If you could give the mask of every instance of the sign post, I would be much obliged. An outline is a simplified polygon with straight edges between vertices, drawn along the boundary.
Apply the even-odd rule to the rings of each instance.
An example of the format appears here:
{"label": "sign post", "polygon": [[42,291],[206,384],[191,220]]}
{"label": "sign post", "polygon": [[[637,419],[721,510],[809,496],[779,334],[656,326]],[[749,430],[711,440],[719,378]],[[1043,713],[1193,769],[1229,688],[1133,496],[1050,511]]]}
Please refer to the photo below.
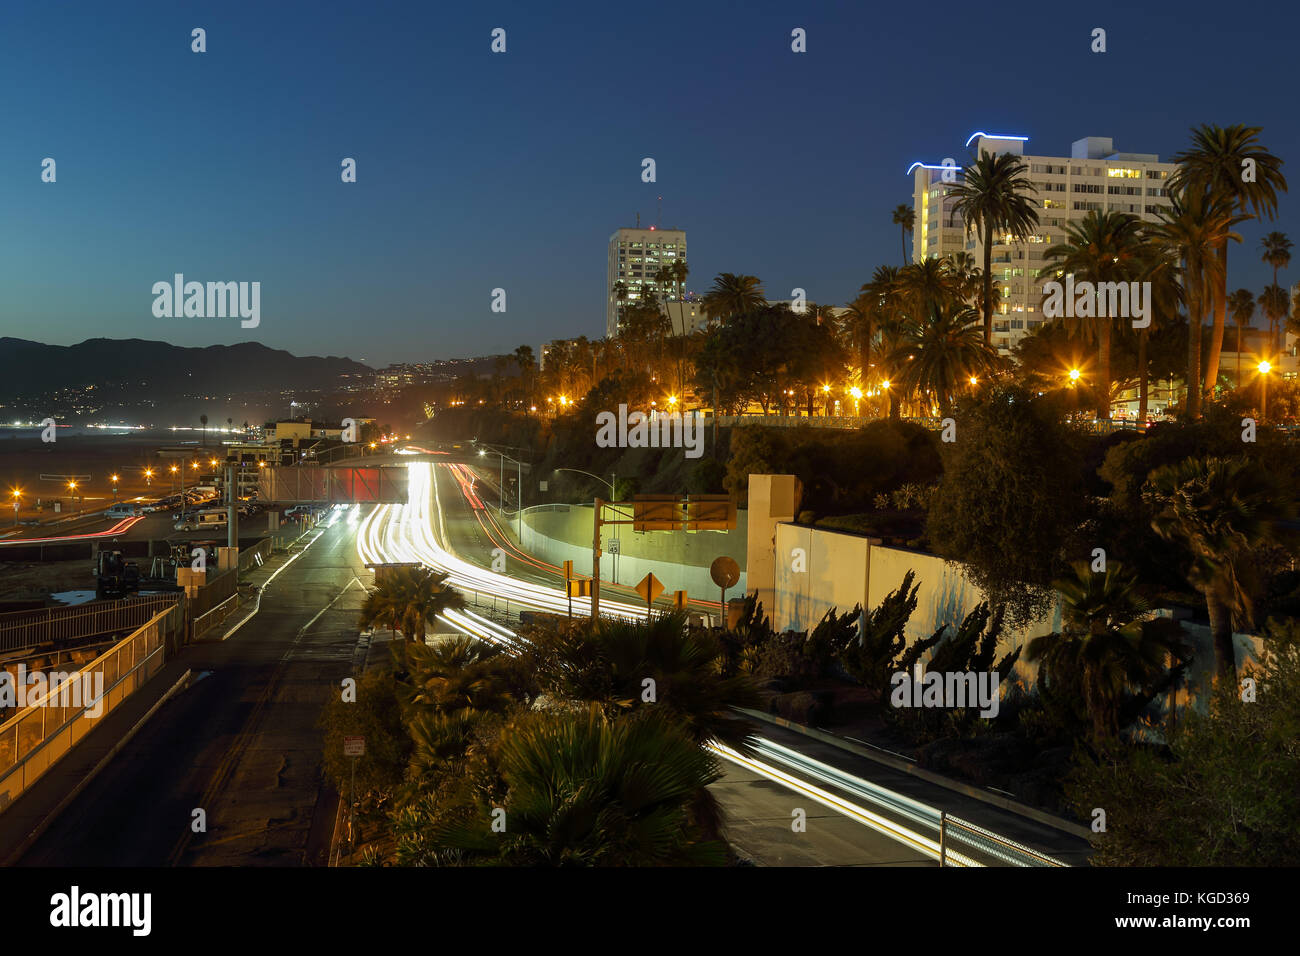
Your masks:
{"label": "sign post", "polygon": [[652,608],[653,601],[663,592],[664,586],[653,574],[649,572],[635,588],[638,593],[647,603],[648,615]]}
{"label": "sign post", "polygon": [[729,556],[720,556],[711,563],[710,574],[713,582],[721,588],[721,621],[724,629],[727,625],[726,590],[739,582],[739,567],[737,562]]}
{"label": "sign post", "polygon": [[352,860],[354,841],[355,779],[356,759],[363,756],[365,751],[365,736],[345,736],[343,749],[345,757],[351,757],[351,777],[348,810],[348,826],[347,831],[349,864]]}

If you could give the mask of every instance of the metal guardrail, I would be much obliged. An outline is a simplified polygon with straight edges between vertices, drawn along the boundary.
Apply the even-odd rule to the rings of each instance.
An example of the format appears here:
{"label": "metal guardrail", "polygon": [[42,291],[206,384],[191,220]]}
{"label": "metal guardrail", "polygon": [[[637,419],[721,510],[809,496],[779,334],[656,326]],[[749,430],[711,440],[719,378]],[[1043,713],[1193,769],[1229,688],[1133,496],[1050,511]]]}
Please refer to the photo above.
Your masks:
{"label": "metal guardrail", "polygon": [[[971,860],[984,857],[1007,866],[1024,867],[1066,867],[1067,864],[959,818],[940,812],[939,827],[939,863],[940,867],[949,865],[949,857],[953,852],[953,843],[960,844],[966,852],[960,854],[960,859]],[[971,865],[964,862],[958,865]]]}
{"label": "metal guardrail", "polygon": [[226,621],[239,605],[239,597],[237,593],[221,603],[211,610],[195,618],[192,629],[191,640],[197,640],[210,630]]}
{"label": "metal guardrail", "polygon": [[246,571],[253,567],[260,567],[272,554],[275,544],[275,536],[268,536],[261,539],[255,547],[239,552],[238,571]]}
{"label": "metal guardrail", "polygon": [[45,643],[71,640],[131,630],[140,627],[159,612],[177,604],[181,594],[168,594],[151,597],[89,604],[63,608],[51,608],[0,614],[0,653]]}
{"label": "metal guardrail", "polygon": [[[161,669],[170,637],[184,628],[184,608],[178,603],[155,614],[149,621],[79,670],[61,673],[62,679],[14,716],[0,723],[0,812],[27,789],[124,700]],[[92,699],[87,700],[87,685]]]}

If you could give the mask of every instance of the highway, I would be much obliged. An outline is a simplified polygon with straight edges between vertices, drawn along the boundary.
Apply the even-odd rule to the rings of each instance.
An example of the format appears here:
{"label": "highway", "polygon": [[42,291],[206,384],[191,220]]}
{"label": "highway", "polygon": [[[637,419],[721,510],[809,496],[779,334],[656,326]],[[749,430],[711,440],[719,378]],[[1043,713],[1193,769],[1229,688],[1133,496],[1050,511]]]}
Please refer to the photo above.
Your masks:
{"label": "highway", "polygon": [[[817,759],[807,755],[819,745],[787,732],[759,735],[755,753],[743,754],[718,746],[712,748],[727,770],[715,788],[729,811],[732,843],[758,863],[772,865],[932,865],[939,858],[939,810],[902,792],[938,789],[894,772],[896,789],[878,786],[853,773],[861,761],[823,744]],[[410,503],[379,506],[362,520],[357,544],[364,563],[417,561],[447,573],[454,587],[480,595],[493,594],[522,606],[564,614],[569,603],[558,586],[541,583],[551,566],[538,567],[523,554],[508,558],[508,574],[491,571],[494,547],[506,550],[463,465],[412,463],[409,467]],[[947,795],[969,820],[987,825],[991,816],[999,821],[999,836],[1026,849],[1004,853],[997,842],[978,836],[945,854],[950,865],[983,866],[1033,859],[1032,852],[1063,851],[1064,856],[1080,860],[1087,847],[1082,841],[1010,814],[993,814],[975,799]],[[515,640],[510,627],[475,610],[447,613],[445,622],[457,629],[506,646]],[[645,618],[645,607],[602,597],[601,610],[605,616]],[[792,814],[801,809],[808,820],[806,831],[795,830]],[[588,600],[574,599],[574,612],[591,613]],[[481,564],[467,560],[462,554],[475,556]]]}

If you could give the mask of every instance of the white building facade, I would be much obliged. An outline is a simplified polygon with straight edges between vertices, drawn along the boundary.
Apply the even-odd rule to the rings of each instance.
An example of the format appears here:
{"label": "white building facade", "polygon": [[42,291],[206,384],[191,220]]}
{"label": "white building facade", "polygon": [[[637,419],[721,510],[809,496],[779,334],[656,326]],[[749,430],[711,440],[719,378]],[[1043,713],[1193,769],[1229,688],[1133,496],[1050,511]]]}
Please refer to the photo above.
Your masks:
{"label": "white building facade", "polygon": [[[1004,354],[1042,323],[1042,283],[1052,276],[1040,276],[1047,248],[1066,241],[1065,225],[1083,220],[1090,210],[1128,212],[1145,221],[1159,221],[1159,210],[1170,208],[1165,187],[1177,164],[1160,162],[1158,155],[1116,152],[1110,137],[1087,137],[1074,141],[1069,157],[1026,153],[1027,137],[977,132],[966,141],[972,155],[1010,153],[1024,158],[1026,177],[1038,189],[1027,196],[1038,209],[1039,225],[1035,234],[1023,237],[995,235],[991,261],[995,303],[992,342]],[[913,262],[966,250],[982,268],[984,252],[982,234],[967,232],[962,219],[953,213],[953,191],[961,176],[961,163],[915,164],[908,170],[914,179]]]}
{"label": "white building facade", "polygon": [[[655,275],[662,266],[672,266],[677,259],[687,261],[686,232],[682,230],[648,227],[644,228],[620,228],[609,239],[607,255],[606,310],[606,335],[611,338],[618,336],[618,314],[620,306],[615,289],[620,280],[626,287],[628,294],[623,304],[636,305],[645,291],[654,291],[664,298],[676,292],[675,286],[661,286],[655,280]],[[673,308],[665,310],[674,323],[675,330],[680,323],[679,313],[688,319],[703,318],[699,306],[687,302],[684,310],[678,308],[679,303],[673,303]]]}

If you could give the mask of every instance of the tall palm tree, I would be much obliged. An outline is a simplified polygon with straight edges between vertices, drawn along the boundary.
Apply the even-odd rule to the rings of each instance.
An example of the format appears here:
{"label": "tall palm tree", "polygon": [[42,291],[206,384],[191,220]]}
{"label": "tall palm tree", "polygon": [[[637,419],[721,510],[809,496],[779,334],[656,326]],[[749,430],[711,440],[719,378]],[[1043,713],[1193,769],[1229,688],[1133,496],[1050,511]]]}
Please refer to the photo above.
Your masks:
{"label": "tall palm tree", "polygon": [[1170,209],[1161,212],[1161,221],[1147,228],[1151,236],[1171,253],[1178,256],[1182,263],[1183,293],[1189,320],[1187,412],[1194,418],[1200,413],[1202,331],[1205,313],[1213,304],[1214,293],[1225,259],[1216,253],[1230,239],[1241,240],[1231,227],[1241,220],[1234,215],[1232,200],[1224,195],[1195,190],[1191,192],[1170,191]]}
{"label": "tall palm tree", "polygon": [[921,261],[904,267],[898,273],[899,282],[908,300],[908,314],[917,319],[927,316],[935,306],[945,306],[957,300],[956,283],[949,269],[948,259],[928,257]]}
{"label": "tall palm tree", "polygon": [[894,208],[892,215],[892,221],[894,225],[900,226],[902,248],[903,264],[907,265],[908,261],[906,247],[906,241],[907,235],[913,232],[915,223],[915,214],[912,206],[901,204]]}
{"label": "tall palm tree", "polygon": [[951,410],[953,397],[970,377],[983,374],[998,366],[997,353],[983,341],[980,333],[978,312],[968,306],[957,304],[934,304],[923,322],[909,324],[903,334],[902,343],[891,358],[891,365],[899,370],[896,376],[898,386],[908,391],[916,389],[925,400],[937,402],[942,416],[947,417]]}
{"label": "tall palm tree", "polygon": [[983,272],[976,262],[973,255],[964,251],[958,251],[946,257],[948,261],[948,268],[956,295],[965,303],[974,305],[982,313],[984,308],[981,294],[983,287]]}
{"label": "tall palm tree", "polygon": [[1072,563],[1070,573],[1052,583],[1061,600],[1062,631],[1033,638],[1027,648],[1026,660],[1039,663],[1050,686],[1055,685],[1077,685],[1097,738],[1113,736],[1119,732],[1119,712],[1125,693],[1132,688],[1147,689],[1163,675],[1169,655],[1184,659],[1181,643],[1170,639],[1170,631],[1145,620],[1150,608],[1138,593],[1136,575],[1117,562],[1109,561],[1104,572],[1095,572],[1086,560]]}
{"label": "tall palm tree", "polygon": [[1188,580],[1205,598],[1214,644],[1218,677],[1235,684],[1236,674],[1233,625],[1248,626],[1253,614],[1253,599],[1257,584],[1253,559],[1255,551],[1282,538],[1281,522],[1293,516],[1295,506],[1280,491],[1269,472],[1257,463],[1245,459],[1191,458],[1156,469],[1148,478],[1142,493],[1143,501],[1153,510],[1152,527],[1161,537],[1180,546],[1190,562]]}
{"label": "tall palm tree", "polygon": [[756,310],[766,304],[766,298],[760,280],[755,276],[720,273],[714,278],[714,284],[703,296],[704,311],[712,318],[726,320]]}
{"label": "tall palm tree", "polygon": [[846,306],[838,321],[841,330],[851,347],[851,353],[856,359],[858,367],[864,375],[870,367],[872,342],[875,332],[879,304],[867,293],[863,292]]}
{"label": "tall palm tree", "polygon": [[1235,382],[1237,390],[1242,387],[1241,368],[1242,340],[1244,327],[1250,324],[1255,308],[1255,297],[1248,289],[1240,288],[1232,293],[1228,299],[1228,308],[1231,313],[1237,328],[1236,353],[1236,375]]}
{"label": "tall palm tree", "polygon": [[[1277,275],[1279,270],[1288,266],[1291,259],[1291,251],[1293,244],[1285,234],[1274,230],[1264,237],[1261,243],[1263,251],[1262,261],[1273,267],[1273,287],[1278,285]],[[1270,328],[1270,336],[1269,351],[1274,354],[1280,349],[1275,330]]]}
{"label": "tall palm tree", "polygon": [[1176,320],[1184,297],[1180,279],[1177,257],[1158,241],[1152,242],[1150,233],[1144,228],[1142,235],[1144,247],[1139,266],[1139,281],[1150,282],[1151,297],[1148,304],[1150,323],[1138,331],[1139,405],[1137,420],[1144,428],[1149,406],[1149,377],[1148,347],[1150,335],[1165,324],[1167,320]]}
{"label": "tall palm tree", "polygon": [[1289,311],[1289,297],[1286,290],[1275,284],[1267,287],[1260,294],[1258,302],[1269,324],[1269,350],[1274,349],[1276,342],[1275,330],[1283,326]]}
{"label": "tall palm tree", "polygon": [[[861,287],[861,291],[874,305],[876,317],[876,326],[880,333],[882,351],[884,355],[886,382],[892,378],[896,371],[890,363],[890,357],[901,343],[902,333],[907,321],[907,298],[901,282],[901,269],[891,266],[879,266],[875,270],[870,281]],[[900,416],[900,401],[897,389],[888,386],[890,419],[897,420]],[[871,383],[869,363],[860,370],[864,383]]]}
{"label": "tall palm tree", "polygon": [[1021,158],[1012,154],[993,155],[982,149],[979,159],[963,168],[962,180],[950,193],[956,197],[952,212],[962,217],[967,232],[978,232],[982,235],[984,284],[983,297],[984,342],[991,346],[993,304],[991,260],[995,234],[1005,232],[1017,237],[1029,233],[1037,226],[1039,217],[1035,204],[1025,194],[1038,191],[1027,175],[1029,168]]}
{"label": "tall palm tree", "polygon": [[[1277,211],[1278,193],[1287,191],[1287,182],[1280,169],[1283,162],[1257,143],[1262,128],[1237,124],[1225,128],[1212,125],[1202,125],[1192,130],[1192,145],[1172,158],[1180,167],[1169,180],[1169,191],[1206,192],[1226,198],[1231,212],[1244,218],[1261,217],[1273,219]],[[1212,287],[1214,322],[1205,373],[1205,391],[1211,391],[1217,382],[1219,358],[1226,321],[1227,246],[1230,236],[1222,236],[1214,252],[1218,262]]]}
{"label": "tall palm tree", "polygon": [[528,866],[646,866],[725,865],[726,844],[706,837],[711,826],[701,824],[698,814],[701,793],[721,775],[715,759],[666,713],[652,708],[642,717],[610,721],[597,710],[586,713],[544,712],[521,717],[501,735],[497,768],[507,790],[502,807],[508,825],[502,833],[491,832],[494,804],[486,796],[457,816],[438,820],[424,833],[422,841],[434,848],[438,861],[466,864]]}
{"label": "tall palm tree", "polygon": [[409,641],[423,641],[426,626],[448,610],[465,608],[465,603],[461,594],[447,584],[448,575],[426,568],[398,567],[387,571],[379,584],[369,590],[360,611],[359,626],[363,628],[378,626],[390,629],[401,634]]}
{"label": "tall palm tree", "polygon": [[[1074,274],[1076,282],[1126,282],[1134,280],[1145,266],[1140,219],[1128,213],[1088,211],[1083,221],[1065,225],[1066,242],[1049,247],[1044,254],[1044,269],[1055,269],[1058,275]],[[1067,309],[1065,324],[1087,341],[1098,343],[1098,418],[1110,419],[1111,385],[1111,344],[1115,316],[1071,317],[1072,309]]]}

